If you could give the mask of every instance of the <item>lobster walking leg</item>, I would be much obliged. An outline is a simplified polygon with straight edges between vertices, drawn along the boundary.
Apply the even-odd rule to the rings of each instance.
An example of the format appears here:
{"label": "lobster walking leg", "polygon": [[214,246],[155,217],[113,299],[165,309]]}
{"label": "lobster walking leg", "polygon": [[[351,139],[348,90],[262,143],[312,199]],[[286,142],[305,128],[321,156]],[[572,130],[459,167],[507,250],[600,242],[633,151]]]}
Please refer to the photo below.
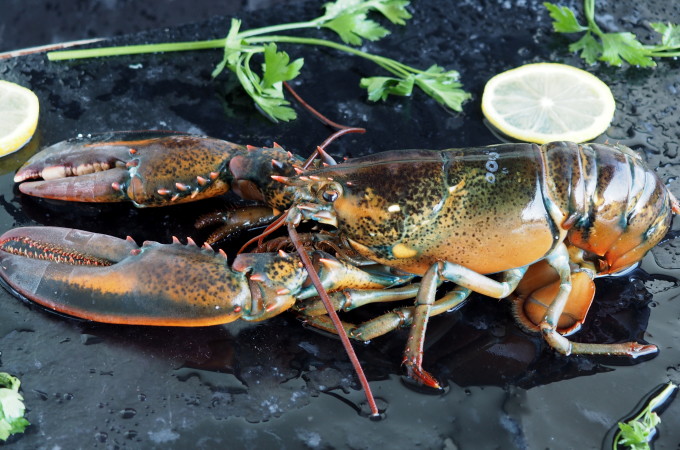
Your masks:
{"label": "lobster walking leg", "polygon": [[[363,341],[368,341],[397,329],[409,326],[413,323],[413,316],[414,306],[396,309],[357,325],[346,322],[342,324],[351,339]],[[404,300],[415,297],[420,287],[420,283],[414,283],[410,285],[383,291],[357,290],[348,290],[332,293],[331,298],[337,310],[348,311],[372,303]],[[433,303],[430,313],[430,317],[459,308],[472,292],[467,288],[457,287]],[[320,300],[310,299],[313,306],[296,308],[302,314],[307,324],[329,332],[335,333],[335,329],[327,315],[321,309],[323,305],[319,306]]]}
{"label": "lobster walking leg", "polygon": [[[420,287],[420,283],[412,283],[407,285],[387,290],[347,289],[329,294],[335,310],[346,312],[368,304],[377,303],[399,301],[415,298]],[[322,302],[318,297],[314,297],[299,302],[293,308],[307,318],[326,315],[327,312]]]}
{"label": "lobster walking leg", "polygon": [[214,226],[218,227],[206,238],[205,242],[211,245],[216,243],[240,232],[260,226],[265,226],[272,222],[277,216],[270,207],[255,205],[239,208],[234,210],[220,211],[204,215],[195,222],[195,226],[198,230]]}
{"label": "lobster walking leg", "polygon": [[[412,325],[414,315],[415,307],[404,307],[382,315],[376,318],[363,323],[352,330],[350,337],[360,340],[367,341],[379,336],[383,335],[400,327],[407,327]],[[433,303],[430,308],[429,317],[435,316],[445,312],[460,308],[468,298],[472,290],[458,286]]]}
{"label": "lobster walking leg", "polygon": [[527,267],[512,269],[502,273],[502,281],[496,281],[456,264],[441,262],[433,265],[428,269],[421,282],[421,287],[416,298],[413,321],[404,354],[404,363],[411,377],[430,387],[439,388],[439,382],[422,368],[422,362],[425,334],[428,319],[431,313],[431,308],[435,301],[436,290],[440,277],[453,282],[464,288],[495,298],[503,298],[513,291],[526,271]]}
{"label": "lobster walking leg", "polygon": [[[542,321],[549,307],[554,301],[560,289],[561,280],[557,271],[550,266],[546,260],[542,260],[530,267],[517,288],[510,297],[512,302],[514,316],[518,324],[528,332],[540,332],[539,325]],[[557,331],[564,336],[571,335],[580,329],[594,300],[595,286],[593,279],[595,271],[584,261],[575,263],[572,255],[572,264],[576,264],[580,267],[571,273],[571,290],[564,309],[557,324]]]}
{"label": "lobster walking leg", "polygon": [[539,327],[547,343],[556,350],[564,355],[577,354],[610,355],[628,356],[634,358],[648,354],[654,353],[659,349],[654,345],[643,345],[633,342],[610,344],[577,343],[569,340],[557,332],[558,321],[566,306],[571,290],[571,269],[569,263],[569,254],[564,244],[560,244],[553,252],[546,257],[546,261],[558,272],[561,280],[560,288],[556,297],[549,307]]}

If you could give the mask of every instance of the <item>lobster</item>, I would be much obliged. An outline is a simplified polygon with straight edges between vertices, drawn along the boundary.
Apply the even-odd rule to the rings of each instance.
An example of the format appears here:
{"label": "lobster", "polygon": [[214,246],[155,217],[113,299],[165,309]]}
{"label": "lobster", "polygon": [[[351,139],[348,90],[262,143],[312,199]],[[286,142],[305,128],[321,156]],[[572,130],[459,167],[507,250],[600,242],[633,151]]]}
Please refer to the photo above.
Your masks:
{"label": "lobster", "polygon": [[[196,200],[230,191],[266,206],[230,215],[228,227],[211,240],[252,224],[272,223],[260,238],[257,253],[240,253],[230,265],[223,251],[215,253],[209,245],[144,243],[140,248],[132,241],[79,231],[54,228],[13,229],[0,237],[0,276],[13,291],[56,311],[95,321],[126,324],[194,326],[229,322],[238,319],[263,320],[292,307],[311,325],[364,341],[401,327],[410,327],[403,361],[410,377],[425,385],[438,388],[438,381],[421,367],[428,317],[459,307],[473,291],[494,298],[512,297],[514,315],[523,328],[541,333],[546,342],[561,354],[600,354],[636,357],[658,351],[655,345],[630,342],[612,344],[576,343],[566,337],[580,329],[595,295],[594,277],[624,272],[634,266],[668,232],[673,214],[680,212],[678,201],[635,152],[621,145],[557,143],[545,144],[505,144],[480,148],[388,151],[337,164],[322,151],[324,162],[304,160],[276,145],[271,148],[255,148],[187,134],[113,134],[58,143],[33,157],[14,176],[24,194],[62,200],[96,202],[132,201],[137,207],[153,207]],[[332,323],[331,310],[349,310],[370,303],[414,299],[413,306],[399,308],[359,325]],[[315,221],[331,229],[306,249],[299,245],[295,227],[304,221]],[[268,251],[264,240],[269,231],[286,224],[295,252]],[[320,250],[325,245],[333,254]]]}

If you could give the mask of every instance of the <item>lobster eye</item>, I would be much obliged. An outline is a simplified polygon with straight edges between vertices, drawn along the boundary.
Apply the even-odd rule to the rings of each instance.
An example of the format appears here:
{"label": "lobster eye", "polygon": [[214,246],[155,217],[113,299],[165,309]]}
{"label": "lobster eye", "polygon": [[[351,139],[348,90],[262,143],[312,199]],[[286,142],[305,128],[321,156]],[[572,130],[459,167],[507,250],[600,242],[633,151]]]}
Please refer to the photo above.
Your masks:
{"label": "lobster eye", "polygon": [[325,190],[322,194],[322,196],[323,200],[330,203],[330,202],[334,202],[338,197],[340,193],[336,190]]}

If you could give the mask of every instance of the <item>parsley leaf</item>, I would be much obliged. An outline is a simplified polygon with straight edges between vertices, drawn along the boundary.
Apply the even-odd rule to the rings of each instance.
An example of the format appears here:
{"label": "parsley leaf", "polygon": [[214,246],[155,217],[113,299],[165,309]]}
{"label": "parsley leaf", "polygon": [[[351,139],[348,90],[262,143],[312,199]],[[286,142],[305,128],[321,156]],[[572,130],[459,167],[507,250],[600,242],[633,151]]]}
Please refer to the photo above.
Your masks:
{"label": "parsley leaf", "polygon": [[409,3],[409,0],[338,0],[324,4],[325,13],[320,19],[321,22],[331,20],[342,15],[356,15],[364,14],[372,10],[378,11],[394,24],[400,25],[404,25],[406,20],[411,18],[411,14],[406,9]]}
{"label": "parsley leaf", "polygon": [[386,100],[389,95],[410,96],[412,92],[414,84],[414,76],[410,76],[404,79],[392,77],[372,77],[360,79],[360,87],[367,89],[368,93],[368,99],[371,101]]}
{"label": "parsley leaf", "polygon": [[625,32],[619,33],[605,33],[600,36],[602,43],[603,51],[600,60],[607,62],[611,65],[618,66],[622,65],[622,59],[633,65],[637,65],[641,67],[650,67],[656,65],[654,61],[647,55],[644,47],[637,39],[633,33]]}
{"label": "parsley leaf", "polygon": [[668,383],[659,393],[648,402],[644,409],[627,422],[618,422],[619,430],[614,437],[613,444],[613,450],[618,449],[620,445],[625,446],[631,450],[651,450],[649,444],[656,432],[656,427],[660,422],[659,416],[654,411],[670,399],[677,387],[674,383]]}
{"label": "parsley leaf", "polygon": [[392,23],[398,25],[405,25],[406,21],[412,17],[410,13],[406,10],[406,6],[410,3],[406,0],[392,0],[385,2],[375,2],[374,7],[379,11]]}
{"label": "parsley leaf", "polygon": [[323,25],[333,30],[337,33],[344,42],[353,45],[362,45],[362,38],[372,41],[377,40],[389,34],[388,30],[381,26],[376,22],[367,18],[365,13],[357,14],[343,14]]}
{"label": "parsley leaf", "polygon": [[652,436],[656,426],[660,421],[659,417],[656,413],[652,412],[647,414],[640,420],[634,420],[627,423],[619,423],[618,425],[621,432],[621,437],[618,442],[619,444],[627,446],[633,450],[650,450],[649,442]]}
{"label": "parsley leaf", "polygon": [[661,35],[662,40],[661,45],[668,48],[676,48],[680,47],[680,26],[669,23],[664,23],[658,22],[656,23],[650,23],[650,27],[655,31]]}
{"label": "parsley leaf", "polygon": [[544,5],[548,10],[554,21],[553,24],[554,31],[565,33],[572,33],[589,30],[587,27],[580,25],[573,11],[568,7],[551,4],[546,2]]}
{"label": "parsley leaf", "polygon": [[265,90],[276,86],[281,87],[281,82],[291,80],[298,76],[304,63],[303,59],[299,58],[291,63],[289,55],[285,52],[278,52],[276,44],[271,43],[264,46],[264,61],[262,69],[264,75],[262,85]]}
{"label": "parsley leaf", "polygon": [[441,104],[450,108],[456,111],[462,111],[462,103],[471,97],[470,93],[465,92],[460,89],[462,85],[458,82],[459,74],[455,71],[445,71],[445,69],[437,65],[432,65],[426,72],[415,75],[415,83],[425,92]]}
{"label": "parsley leaf", "polygon": [[361,79],[360,86],[368,90],[369,100],[373,101],[384,100],[390,95],[409,96],[412,91],[415,84],[440,104],[456,111],[461,111],[463,103],[472,96],[461,89],[462,85],[458,81],[459,75],[457,71],[448,71],[437,65],[433,65],[425,71],[414,72],[399,78],[393,77],[371,77]]}
{"label": "parsley leaf", "polygon": [[[385,100],[390,95],[409,96],[416,85],[438,102],[456,111],[461,111],[463,102],[470,98],[458,81],[459,72],[446,70],[436,65],[425,71],[419,70],[389,58],[371,54],[345,45],[322,39],[278,35],[268,36],[270,32],[315,26],[333,30],[346,44],[361,45],[364,40],[377,40],[389,34],[388,30],[367,17],[370,12],[378,12],[394,24],[404,24],[411,16],[406,8],[410,2],[404,0],[338,0],[324,5],[325,13],[312,21],[274,26],[240,32],[240,21],[233,19],[231,28],[224,42],[224,58],[215,70],[213,76],[227,68],[236,74],[244,90],[255,102],[260,111],[274,121],[295,119],[296,114],[284,97],[281,82],[295,78],[303,64],[302,58],[291,63],[288,53],[278,51],[275,42],[317,45],[326,46],[371,60],[391,73],[394,77],[379,76],[361,79],[360,86],[368,90],[368,96],[371,101]],[[258,53],[265,53],[261,76],[250,67],[251,56]]]}
{"label": "parsley leaf", "polygon": [[241,51],[242,45],[238,36],[241,23],[241,21],[237,19],[232,19],[230,29],[224,40],[224,55],[222,60],[215,68],[212,73],[212,77],[215,78],[228,66],[232,68],[236,66],[239,59],[239,55]]}
{"label": "parsley leaf", "polygon": [[[277,33],[292,30],[323,28],[335,32],[345,44],[360,45],[366,40],[374,41],[389,35],[389,30],[370,18],[369,14],[379,14],[395,25],[403,25],[412,16],[407,9],[409,0],[336,0],[323,5],[324,14],[309,21],[281,24],[241,31],[241,21],[233,18],[226,38],[207,41],[169,43],[51,52],[47,54],[49,60],[58,60],[132,54],[216,48],[223,48],[223,57],[212,72],[212,76],[216,77],[226,69],[234,73],[245,92],[251,97],[260,111],[274,121],[289,121],[297,115],[283,95],[282,83],[296,77],[303,65],[302,58],[291,62],[289,54],[278,50],[276,43],[283,43],[324,46],[373,61],[393,76],[389,77],[382,76],[362,79],[361,86],[368,89],[369,100],[385,99],[390,95],[410,95],[416,85],[441,104],[457,111],[462,110],[462,103],[471,97],[461,89],[457,72],[434,66],[425,71],[407,65],[393,59],[370,53],[327,39],[303,37]],[[260,72],[251,67],[254,54],[264,60]]]}
{"label": "parsley leaf", "polygon": [[379,12],[394,24],[404,25],[406,20],[412,17],[406,8],[409,2],[402,0],[337,0],[336,2],[324,4],[326,12],[320,19],[320,25],[336,32],[344,42],[353,45],[361,45],[364,39],[372,41],[377,40],[390,34],[389,30],[381,26],[376,22],[367,18],[367,12],[374,10]]}
{"label": "parsley leaf", "polygon": [[298,59],[289,64],[289,55],[284,52],[278,52],[276,44],[271,43],[264,46],[264,62],[262,66],[262,77],[252,70],[250,63],[253,53],[242,53],[233,63],[227,63],[227,67],[236,74],[244,90],[255,102],[262,113],[270,118],[275,122],[280,120],[287,121],[296,119],[296,112],[288,105],[290,104],[284,97],[282,82],[287,81],[297,76],[304,60]]}
{"label": "parsley leaf", "polygon": [[597,62],[598,58],[603,52],[603,47],[601,43],[594,38],[592,34],[588,32],[580,39],[569,46],[569,50],[575,52],[581,52],[581,57],[585,59],[588,64],[594,64]]}
{"label": "parsley leaf", "polygon": [[576,15],[570,8],[546,2],[545,6],[553,20],[553,28],[556,32],[565,33],[572,33],[587,32],[584,36],[569,46],[570,51],[580,52],[580,56],[589,64],[594,64],[599,60],[615,66],[621,66],[624,61],[632,65],[643,67],[654,67],[656,63],[653,58],[660,57],[675,57],[680,56],[680,26],[669,23],[650,23],[651,28],[661,35],[661,44],[651,45],[643,45],[633,33],[627,32],[608,33],[601,30],[595,21],[595,0],[584,0],[584,9],[587,26],[580,25]]}
{"label": "parsley leaf", "polygon": [[20,385],[20,381],[15,377],[0,371],[0,441],[6,441],[10,435],[17,433],[22,433],[26,427],[30,424],[23,416],[25,411],[25,407],[23,403],[23,397],[18,392]]}

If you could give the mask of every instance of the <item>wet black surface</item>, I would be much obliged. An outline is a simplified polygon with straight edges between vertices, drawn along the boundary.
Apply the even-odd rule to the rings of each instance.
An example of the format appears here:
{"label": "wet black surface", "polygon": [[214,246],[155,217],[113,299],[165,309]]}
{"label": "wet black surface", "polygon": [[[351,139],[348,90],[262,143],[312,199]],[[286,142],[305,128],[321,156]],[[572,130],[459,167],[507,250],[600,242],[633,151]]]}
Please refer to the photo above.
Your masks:
{"label": "wet black surface", "polygon": [[206,20],[217,15],[247,15],[254,10],[296,2],[302,0],[226,0],[217,2],[212,0],[166,0],[162,1],[134,0],[3,0],[0,18],[0,52],[8,51],[69,41],[96,38],[106,38],[159,28],[166,28]]}
{"label": "wet black surface", "polygon": [[[622,278],[598,280],[597,300],[584,330],[575,337],[586,342],[611,342],[636,339],[658,344],[661,354],[644,361],[558,356],[516,327],[506,304],[477,297],[459,312],[432,319],[428,332],[425,366],[449,385],[442,395],[429,395],[402,384],[400,362],[406,335],[396,332],[356,349],[387,418],[374,423],[357,412],[365,401],[338,341],[303,327],[294,316],[285,314],[264,323],[190,329],[109,326],[61,318],[0,291],[0,370],[20,376],[32,427],[6,444],[8,448],[269,448],[375,448],[386,443],[396,448],[599,448],[608,430],[661,382],[680,382],[678,278],[679,254],[677,240],[669,239],[647,256],[642,269]],[[30,86],[40,98],[42,111],[38,132],[30,147],[0,161],[0,231],[29,224],[72,226],[116,235],[169,242],[171,235],[203,237],[192,228],[193,217],[226,203],[221,200],[163,210],[136,210],[126,204],[108,208],[35,200],[20,195],[11,182],[12,172],[36,148],[78,135],[115,129],[174,129],[262,146],[276,142],[304,155],[325,138],[329,131],[300,110],[301,119],[289,124],[272,124],[257,114],[239,92],[224,93],[230,77],[209,80],[220,51],[181,54],[136,56],[93,61],[49,63],[40,55],[0,62],[0,78]],[[584,65],[566,53],[567,40],[552,33],[547,15],[538,1],[423,1],[414,2],[414,20],[387,39],[365,47],[422,67],[435,63],[459,70],[465,87],[475,96],[461,114],[451,114],[418,93],[411,98],[371,105],[357,86],[359,78],[377,71],[368,63],[325,50],[291,48],[307,62],[297,90],[318,108],[342,123],[369,127],[367,135],[346,137],[331,149],[334,154],[353,156],[393,148],[441,148],[493,144],[498,141],[483,124],[479,103],[485,81],[496,73],[528,62],[553,61]],[[680,63],[666,60],[653,70],[588,68],[611,86],[618,105],[614,123],[602,139],[618,140],[642,152],[677,196],[677,154],[680,143]],[[627,0],[606,6],[603,23],[612,30],[623,26],[647,37],[646,20],[680,21],[680,7],[658,0],[641,6]],[[207,39],[224,35],[229,18],[217,17],[199,24],[117,38],[114,43]],[[244,17],[244,28],[317,16],[317,2],[251,13]],[[680,402],[676,401],[663,414],[657,448],[676,448],[680,442]]]}

